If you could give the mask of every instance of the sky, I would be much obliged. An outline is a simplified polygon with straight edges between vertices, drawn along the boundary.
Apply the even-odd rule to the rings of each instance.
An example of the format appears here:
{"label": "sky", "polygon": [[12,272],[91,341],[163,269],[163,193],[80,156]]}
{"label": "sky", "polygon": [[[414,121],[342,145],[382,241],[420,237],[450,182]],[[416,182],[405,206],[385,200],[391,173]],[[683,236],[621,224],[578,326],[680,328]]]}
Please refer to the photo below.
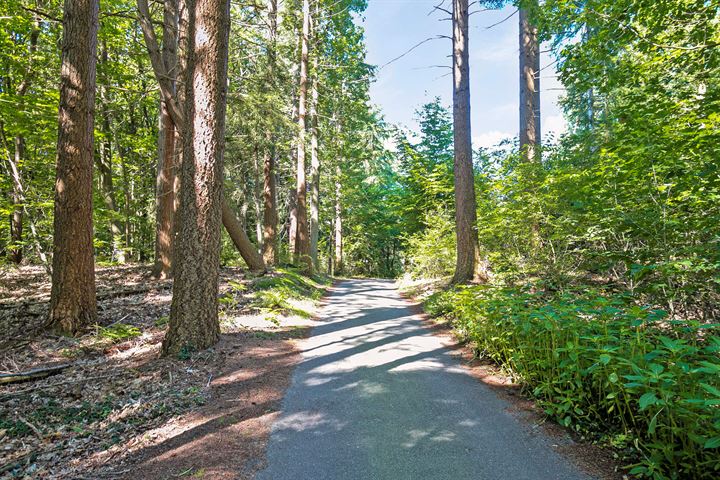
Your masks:
{"label": "sky", "polygon": [[[472,14],[470,18],[470,45],[472,134],[474,147],[492,147],[505,138],[517,137],[519,72],[518,61],[518,14],[491,28],[487,28],[514,14],[515,8],[510,6],[503,9]],[[416,130],[415,111],[423,104],[433,100],[438,95],[446,106],[452,105],[452,80],[450,66],[451,41],[447,39],[435,39],[425,43],[398,60],[382,68],[371,88],[371,101],[382,109],[387,121]],[[440,0],[368,0],[368,8],[360,21],[366,31],[367,63],[383,66],[427,38],[443,35],[451,36],[451,24],[444,12],[437,11],[430,13]],[[548,54],[541,54],[541,123],[544,140],[549,132],[562,133],[566,126],[556,100],[562,91],[552,66],[542,70],[554,61]]]}

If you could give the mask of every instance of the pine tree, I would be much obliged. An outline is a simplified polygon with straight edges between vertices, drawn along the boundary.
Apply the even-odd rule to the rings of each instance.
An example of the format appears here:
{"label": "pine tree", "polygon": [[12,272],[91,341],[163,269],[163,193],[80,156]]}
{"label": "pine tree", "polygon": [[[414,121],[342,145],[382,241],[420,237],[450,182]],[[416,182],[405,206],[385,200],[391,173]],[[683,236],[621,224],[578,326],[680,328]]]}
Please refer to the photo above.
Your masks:
{"label": "pine tree", "polygon": [[92,192],[94,132],[94,107],[96,84],[96,59],[99,4],[97,0],[66,0],[64,9],[62,58],[54,213],[54,237],[52,283],[50,307],[50,325],[53,329],[71,334],[77,333],[95,322],[97,314],[94,265]]}

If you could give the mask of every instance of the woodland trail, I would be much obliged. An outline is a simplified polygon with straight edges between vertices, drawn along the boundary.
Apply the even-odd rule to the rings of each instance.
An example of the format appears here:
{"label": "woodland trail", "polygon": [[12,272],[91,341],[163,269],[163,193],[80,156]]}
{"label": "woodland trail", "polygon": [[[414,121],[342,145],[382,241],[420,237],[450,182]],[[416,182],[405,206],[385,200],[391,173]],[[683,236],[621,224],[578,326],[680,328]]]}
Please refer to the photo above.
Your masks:
{"label": "woodland trail", "polygon": [[452,355],[439,336],[432,333],[390,282],[373,280],[350,280],[339,284],[320,314],[320,323],[302,345],[303,361],[296,369],[283,403],[282,415],[273,427],[267,454],[268,466],[257,474],[256,480],[443,479],[506,479],[559,480],[591,479],[553,449],[553,439],[507,411],[512,406],[471,375],[458,358]]}

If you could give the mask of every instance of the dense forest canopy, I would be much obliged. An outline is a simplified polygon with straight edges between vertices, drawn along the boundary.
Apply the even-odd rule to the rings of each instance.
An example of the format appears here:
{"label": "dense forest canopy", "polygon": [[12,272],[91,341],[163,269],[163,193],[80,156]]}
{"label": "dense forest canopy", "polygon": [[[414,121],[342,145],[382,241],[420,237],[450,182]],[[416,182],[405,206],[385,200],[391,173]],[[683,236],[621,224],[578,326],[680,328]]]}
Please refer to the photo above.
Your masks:
{"label": "dense forest canopy", "polygon": [[[97,321],[93,265],[151,264],[157,278],[176,277],[165,354],[175,354],[212,345],[218,339],[217,288],[219,266],[243,266],[258,274],[292,264],[307,274],[448,280],[460,286],[432,307],[466,320],[466,335],[505,334],[483,330],[472,322],[503,313],[512,318],[571,318],[574,326],[595,315],[612,317],[617,332],[583,330],[609,358],[636,320],[653,332],[625,359],[629,381],[649,368],[658,390],[643,390],[636,378],[623,390],[641,397],[638,415],[633,416],[635,399],[612,407],[623,418],[611,421],[613,433],[645,428],[645,432],[615,440],[646,455],[635,474],[682,476],[698,465],[718,469],[719,434],[716,330],[720,299],[720,4],[710,0],[593,0],[445,1],[434,12],[448,17],[448,53],[452,53],[454,106],[437,99],[417,106],[418,132],[387,123],[368,93],[379,67],[368,64],[361,21],[367,0],[137,0],[83,0],[0,0],[0,262],[4,270],[23,265],[41,266],[54,278],[49,328],[75,334]],[[485,149],[470,144],[469,91],[482,96],[467,78],[468,51],[478,48],[467,29],[468,11],[501,8],[508,3],[519,9],[520,106],[518,138],[501,148]],[[495,360],[512,364],[563,423],[585,429],[607,420],[608,412],[586,406],[562,410],[552,375],[544,377],[509,351],[531,347],[509,343],[483,347]],[[548,48],[565,91],[561,102],[569,130],[559,138],[540,138],[540,49]],[[654,367],[658,341],[674,356],[666,366]],[[582,396],[616,396],[605,379]],[[695,379],[678,393],[681,374]],[[659,421],[673,432],[660,433]]]}

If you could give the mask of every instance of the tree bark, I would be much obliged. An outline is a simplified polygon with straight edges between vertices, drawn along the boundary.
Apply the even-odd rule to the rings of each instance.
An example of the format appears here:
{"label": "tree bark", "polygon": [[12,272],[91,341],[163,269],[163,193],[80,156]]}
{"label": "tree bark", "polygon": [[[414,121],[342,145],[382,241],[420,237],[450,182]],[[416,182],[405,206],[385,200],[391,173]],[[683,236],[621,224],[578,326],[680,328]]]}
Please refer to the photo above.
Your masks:
{"label": "tree bark", "polygon": [[[275,136],[272,129],[267,129],[265,136],[266,142],[263,163],[263,231],[262,250],[264,262],[269,266],[277,265],[279,260],[277,241],[278,218],[276,194],[275,165]],[[276,46],[277,36],[277,0],[267,0],[268,14],[268,85],[274,85],[275,79]]]}
{"label": "tree bark", "polygon": [[[126,259],[122,239],[123,228],[119,220],[114,187],[112,161],[112,147],[111,140],[112,136],[109,106],[111,102],[106,80],[101,88],[101,128],[103,136],[97,164],[103,199],[110,216],[110,234],[112,242],[112,257],[120,263],[125,263]],[[107,64],[108,60],[107,46],[103,44],[101,58],[102,64]]]}
{"label": "tree bark", "polygon": [[[126,162],[127,148],[117,145],[121,170],[123,189],[122,193],[123,201],[123,205],[122,209],[124,218],[123,231],[125,245],[128,251],[127,256],[132,258],[133,254],[132,243],[132,231],[131,214],[132,196],[130,188],[130,173]],[[134,128],[131,125],[130,133],[133,133]]]}
{"label": "tree bark", "polygon": [[186,97],[184,141],[177,241],[174,262],[174,281],[169,328],[163,343],[163,354],[175,354],[207,348],[216,343],[219,337],[218,296],[223,175],[229,34],[230,24],[229,0],[189,0],[187,4],[189,15],[189,44],[185,91]]}
{"label": "tree bark", "polygon": [[[160,278],[169,278],[172,274],[173,243],[175,230],[175,218],[176,136],[175,123],[170,113],[171,107],[167,100],[161,100],[160,109],[160,129],[158,155],[158,165],[156,183],[156,223],[155,260],[153,270],[153,276]],[[179,24],[178,0],[166,0],[164,4],[163,21],[163,41],[161,53],[162,64],[167,77],[167,85],[172,95],[176,95],[176,81],[178,57],[177,40]]]}
{"label": "tree bark", "polygon": [[19,135],[15,138],[14,164],[12,161],[11,165],[13,180],[13,187],[12,194],[13,208],[10,225],[11,241],[10,257],[13,263],[20,264],[23,258],[23,249],[21,244],[23,237],[23,208],[24,200],[23,187],[20,175],[20,166],[22,165],[25,148],[25,144],[23,136]]}
{"label": "tree bark", "polygon": [[520,112],[519,140],[521,155],[528,161],[539,161],[539,147],[541,143],[540,94],[540,58],[537,27],[531,23],[528,10],[520,7],[519,14],[519,59],[520,89],[519,93],[520,105]]}
{"label": "tree bark", "polygon": [[276,192],[274,148],[270,148],[265,153],[263,164],[263,201],[264,205],[263,214],[263,240],[262,249],[264,262],[269,266],[273,266],[278,264],[277,236],[278,223],[278,219],[276,199]]}
{"label": "tree bark", "polygon": [[[159,85],[162,99],[175,129],[175,172],[184,172],[182,165],[186,158],[184,152],[186,145],[184,138],[191,134],[184,131],[189,128],[189,122],[185,108],[188,102],[186,95],[188,91],[188,65],[192,46],[191,17],[194,13],[195,3],[185,0],[178,0],[178,52],[176,56],[177,74],[173,77],[177,83],[174,89],[170,80],[171,74],[168,70],[153,28],[147,0],[137,0],[140,25],[142,29],[154,74]],[[175,211],[179,210],[180,200],[178,192],[182,190],[182,175],[174,175]],[[179,223],[176,219],[172,235],[177,236],[179,229]],[[171,256],[170,265],[176,248],[170,248]]]}
{"label": "tree bark", "polygon": [[63,38],[55,196],[54,219],[54,246],[52,284],[50,306],[50,328],[70,334],[76,334],[95,322],[97,317],[93,243],[93,220],[92,199],[94,103],[95,99],[98,16],[99,5],[97,0],[65,0],[63,23]]}
{"label": "tree bark", "polygon": [[[291,259],[295,251],[295,243],[297,235],[297,200],[296,202],[297,194],[296,189],[290,189],[288,201],[288,215],[287,224],[289,251]],[[292,158],[296,161],[296,149]]]}
{"label": "tree bark", "polygon": [[[14,164],[11,160],[11,166],[13,181],[12,201],[14,205],[10,223],[11,242],[10,257],[14,264],[21,264],[23,257],[23,249],[22,245],[23,233],[23,221],[26,208],[24,191],[21,176],[21,171],[25,154],[25,138],[21,135],[15,136]],[[29,36],[28,51],[28,66],[24,77],[18,87],[16,93],[18,97],[23,98],[30,87],[35,75],[35,65],[34,58],[41,29],[41,18],[37,15],[34,27]],[[47,266],[47,262],[44,253],[39,249],[42,260]],[[30,230],[35,230],[33,225]]]}
{"label": "tree bark", "polygon": [[320,186],[320,162],[318,152],[318,116],[317,111],[319,99],[318,86],[318,62],[317,55],[313,56],[313,78],[311,95],[310,122],[310,129],[311,139],[310,143],[311,151],[310,182],[310,255],[315,269],[319,269],[318,258],[319,218]]}
{"label": "tree bark", "polygon": [[263,215],[262,208],[263,186],[263,167],[260,162],[260,152],[256,145],[253,157],[254,176],[253,181],[253,195],[252,195],[255,214],[255,231],[257,242],[257,250],[260,254],[263,250],[262,246],[263,238]]}
{"label": "tree bark", "polygon": [[477,218],[472,157],[468,37],[468,0],[453,0],[453,84],[454,166],[456,215],[457,260],[453,283],[463,283],[481,279],[478,238],[477,233]]}
{"label": "tree bark", "polygon": [[224,199],[222,206],[222,218],[223,224],[231,239],[244,260],[250,269],[255,272],[264,272],[266,268],[263,258],[257,251],[255,247],[249,239],[245,230],[232,209]]}
{"label": "tree bark", "polygon": [[334,270],[335,274],[342,273],[344,268],[343,255],[343,241],[342,218],[342,208],[341,197],[342,193],[341,186],[341,171],[339,165],[336,168],[335,195],[335,214],[334,225],[335,229],[334,236]]}
{"label": "tree bark", "polygon": [[[52,271],[46,254],[42,248],[39,234],[32,216],[28,212],[26,196],[19,162],[24,158],[25,145],[23,136],[19,136],[15,138],[15,151],[14,156],[8,156],[9,165],[10,167],[9,174],[13,182],[12,199],[16,206],[20,204],[19,211],[22,215],[20,222],[11,217],[11,222],[15,221],[21,229],[23,225],[22,219],[26,217],[30,228],[31,236],[36,252],[49,275]],[[5,133],[4,124],[0,120],[0,137],[8,153],[10,150]],[[18,211],[17,207],[13,212],[13,217]],[[18,236],[12,238],[22,238],[21,234],[15,234]]]}
{"label": "tree bark", "polygon": [[306,117],[307,113],[306,109],[308,85],[309,30],[311,19],[310,0],[303,0],[303,21],[301,37],[300,74],[298,105],[298,134],[297,157],[296,210],[296,226],[294,246],[294,262],[302,264],[305,273],[311,274],[313,270],[313,263],[310,254],[309,227],[308,227],[306,189]]}

